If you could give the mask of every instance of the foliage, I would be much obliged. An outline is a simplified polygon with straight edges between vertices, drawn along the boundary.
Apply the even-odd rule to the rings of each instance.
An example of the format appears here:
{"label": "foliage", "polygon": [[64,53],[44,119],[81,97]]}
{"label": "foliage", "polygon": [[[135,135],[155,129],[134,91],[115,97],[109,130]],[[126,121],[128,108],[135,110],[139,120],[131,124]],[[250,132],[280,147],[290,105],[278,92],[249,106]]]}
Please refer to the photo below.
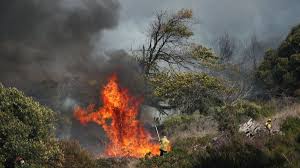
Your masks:
{"label": "foliage", "polygon": [[229,90],[225,87],[225,82],[218,78],[210,76],[204,73],[182,72],[174,73],[163,72],[149,79],[154,89],[154,95],[162,99],[163,100],[167,100],[170,106],[175,107],[179,109],[184,113],[192,113],[197,110],[201,112],[205,112],[211,106],[217,104],[222,104],[221,96]]}
{"label": "foliage", "polygon": [[184,114],[182,115],[177,115],[167,118],[164,122],[164,126],[167,127],[177,126],[182,124],[189,123],[195,120],[194,116],[192,115],[188,115]]}
{"label": "foliage", "polygon": [[148,33],[148,37],[147,44],[143,46],[141,57],[138,58],[140,62],[144,69],[145,74],[148,75],[154,71],[158,70],[158,65],[161,61],[170,65],[181,65],[187,61],[187,56],[183,53],[183,48],[188,44],[187,41],[193,34],[191,27],[193,16],[192,10],[183,9],[174,14],[168,14],[167,12],[163,12],[157,13],[155,19],[151,24]]}
{"label": "foliage", "polygon": [[128,160],[125,158],[99,158],[97,159],[93,157],[91,153],[81,147],[78,141],[60,141],[60,148],[62,149],[64,156],[65,159],[63,163],[63,168],[115,168],[124,167],[128,164]]}
{"label": "foliage", "polygon": [[210,145],[210,143],[212,140],[213,139],[211,135],[208,135],[204,137],[188,137],[184,139],[182,139],[177,141],[173,143],[174,148],[179,150],[180,149],[184,151],[185,153],[190,154],[194,154],[195,151],[199,150],[203,150],[206,148],[202,148],[208,145]]}
{"label": "foliage", "polygon": [[258,103],[244,100],[241,100],[236,103],[237,104],[232,105],[236,108],[237,115],[241,117],[242,116],[246,116],[250,117],[254,119],[262,118],[263,117],[267,117],[271,115],[274,111],[274,107],[272,107],[272,105],[265,103]]}
{"label": "foliage", "polygon": [[281,167],[283,160],[276,157],[269,156],[266,152],[250,143],[243,140],[243,138],[233,138],[220,147],[208,147],[205,154],[199,157],[198,161],[195,167],[210,167],[214,168],[221,167],[232,167],[239,168],[266,167]]}
{"label": "foliage", "polygon": [[269,151],[272,155],[277,155],[277,156],[282,158],[285,162],[285,167],[295,167],[295,168],[300,166],[300,120],[299,118],[295,118],[289,117],[284,122],[281,127],[281,131],[283,132],[283,135],[277,135],[271,138],[271,140],[265,145],[268,147]]}
{"label": "foliage", "polygon": [[282,167],[286,162],[283,157],[277,155],[273,155],[267,152],[262,148],[257,147],[253,144],[245,140],[245,137],[239,135],[237,136],[233,136],[225,141],[223,144],[219,145],[214,144],[214,142],[211,137],[197,138],[189,138],[176,142],[175,148],[168,154],[162,157],[155,157],[141,160],[139,167],[160,167],[164,168],[175,167],[187,167],[185,168],[196,167],[202,168],[209,167],[234,167],[238,168],[257,167]]}
{"label": "foliage", "polygon": [[64,168],[74,168],[72,167],[81,168],[93,168],[95,167],[95,163],[94,160],[89,152],[83,149],[77,141],[61,141],[60,144],[60,148],[62,149],[64,156],[65,159],[63,165]]}
{"label": "foliage", "polygon": [[215,64],[217,62],[218,58],[212,50],[211,48],[207,48],[201,45],[196,44],[192,44],[190,48],[190,53],[193,59],[194,59],[200,62],[205,65]]}
{"label": "foliage", "polygon": [[214,135],[218,133],[218,124],[216,120],[211,116],[206,116],[202,115],[197,112],[196,112],[192,114],[181,114],[173,115],[169,117],[163,122],[162,127],[161,134],[166,135],[172,139],[184,139],[188,137],[201,137],[209,135]]}
{"label": "foliage", "polygon": [[191,155],[187,155],[183,150],[178,149],[174,149],[173,151],[167,154],[162,157],[156,156],[158,157],[154,157],[147,159],[148,158],[141,160],[141,161],[138,166],[139,167],[143,168],[154,167],[173,168],[174,167],[186,167],[184,168],[192,167],[192,163],[191,161],[192,157]]}
{"label": "foliage", "polygon": [[167,154],[162,157],[156,157],[141,159],[141,161],[138,166],[142,168],[155,167],[171,168],[176,167],[187,167],[185,168],[193,167],[195,156],[201,151],[196,151],[195,148],[198,144],[198,146],[206,144],[210,141],[211,137],[205,137],[203,138],[189,138],[181,140],[176,141],[173,145],[174,147],[171,152]]}
{"label": "foliage", "polygon": [[96,163],[96,167],[94,168],[117,168],[126,167],[126,165],[128,165],[129,160],[125,158],[100,158],[95,161]]}
{"label": "foliage", "polygon": [[1,121],[0,130],[0,163],[8,167],[13,167],[16,158],[21,157],[25,160],[26,164],[25,166],[49,167],[60,167],[63,159],[60,148],[54,138],[54,112],[48,108],[45,107],[36,102],[31,98],[27,97],[21,92],[14,88],[5,88],[0,84],[0,123]]}
{"label": "foliage", "polygon": [[214,117],[218,122],[219,129],[220,131],[224,131],[229,132],[233,134],[237,132],[238,128],[238,123],[239,123],[236,111],[234,110],[236,110],[233,106],[225,105],[226,106],[217,107],[219,106],[210,109],[210,112],[211,110]]}
{"label": "foliage", "polygon": [[219,107],[215,107],[211,109],[210,110],[219,123],[219,129],[222,131],[228,131],[232,133],[236,133],[238,129],[238,125],[242,122],[244,122],[250,118],[257,119],[272,116],[270,115],[274,114],[275,108],[273,104],[266,102],[264,102],[258,103],[245,100],[239,100],[231,104],[227,104],[223,106]]}
{"label": "foliage", "polygon": [[297,134],[300,134],[300,118],[287,118],[283,124],[281,128],[282,130],[286,135],[297,136]]}
{"label": "foliage", "polygon": [[277,50],[270,50],[266,52],[265,57],[263,62],[260,66],[258,70],[256,75],[258,79],[262,80],[266,87],[273,93],[280,94],[284,94],[298,96],[298,92],[300,88],[300,29],[300,25],[292,29],[290,33]]}

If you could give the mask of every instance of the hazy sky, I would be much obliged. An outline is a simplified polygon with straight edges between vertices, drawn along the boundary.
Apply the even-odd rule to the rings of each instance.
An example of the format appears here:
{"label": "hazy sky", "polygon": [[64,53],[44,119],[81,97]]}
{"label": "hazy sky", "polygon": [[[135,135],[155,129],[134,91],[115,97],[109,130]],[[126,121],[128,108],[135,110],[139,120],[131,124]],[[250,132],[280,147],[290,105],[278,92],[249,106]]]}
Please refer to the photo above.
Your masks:
{"label": "hazy sky", "polygon": [[[291,27],[300,23],[300,0],[41,0],[0,0],[0,81],[12,81],[11,76],[19,80],[38,79],[47,76],[56,78],[68,73],[72,75],[79,71],[89,71],[95,67],[99,67],[101,62],[105,61],[106,50],[115,49],[135,49],[145,41],[145,33],[155,13],[164,10],[175,12],[183,8],[189,8],[193,10],[195,19],[199,22],[194,28],[195,35],[192,39],[203,44],[209,44],[217,36],[226,32],[243,40],[256,32],[258,40],[268,40],[278,36],[283,37],[287,34]],[[90,55],[96,55],[97,61]]]}
{"label": "hazy sky", "polygon": [[162,10],[176,11],[182,8],[188,8],[193,9],[195,18],[199,21],[200,24],[196,25],[194,29],[196,33],[194,39],[203,43],[208,43],[218,35],[224,33],[225,31],[239,38],[246,38],[255,32],[260,40],[267,39],[277,36],[284,36],[293,25],[300,24],[300,0],[120,0],[121,5],[120,18],[118,27],[113,30],[109,30],[104,32],[101,45],[104,45],[108,48],[120,49],[121,48],[129,48],[138,46],[145,38],[144,34],[147,27],[152,19],[155,12]]}

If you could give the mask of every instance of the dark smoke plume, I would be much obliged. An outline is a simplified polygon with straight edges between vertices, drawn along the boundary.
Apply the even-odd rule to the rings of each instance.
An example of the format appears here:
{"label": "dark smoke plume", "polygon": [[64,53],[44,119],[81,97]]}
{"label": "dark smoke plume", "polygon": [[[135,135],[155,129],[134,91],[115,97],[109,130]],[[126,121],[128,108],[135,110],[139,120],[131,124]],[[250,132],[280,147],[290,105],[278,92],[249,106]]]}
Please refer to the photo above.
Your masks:
{"label": "dark smoke plume", "polygon": [[[124,52],[113,52],[94,56],[93,52],[97,46],[93,42],[93,38],[100,35],[103,30],[113,28],[118,25],[120,5],[118,1],[114,0],[0,0],[0,82],[7,86],[11,86],[16,87],[43,104],[49,106],[57,112],[61,114],[72,125],[72,129],[67,127],[65,123],[68,122],[62,121],[57,134],[62,137],[70,137],[70,129],[73,137],[77,138],[79,136],[84,137],[87,127],[81,133],[79,127],[72,119],[72,109],[76,103],[84,106],[88,103],[94,103],[98,100],[100,86],[105,83],[106,78],[114,71],[120,75],[122,84],[130,86],[134,80],[124,80],[128,74],[133,77],[137,67],[133,64]],[[87,136],[87,142],[100,134],[99,132]]]}
{"label": "dark smoke plume", "polygon": [[118,1],[114,0],[0,0],[0,82],[7,86],[11,86],[16,87],[43,104],[49,106],[56,112],[60,114],[60,121],[58,126],[57,135],[62,138],[74,138],[80,141],[82,145],[94,152],[98,152],[105,140],[104,134],[99,126],[91,124],[86,127],[81,126],[77,121],[72,118],[73,109],[75,105],[80,105],[84,107],[90,103],[94,103],[100,107],[99,94],[102,86],[107,83],[107,79],[112,73],[116,73],[119,78],[121,86],[129,89],[132,94],[139,96],[143,93],[144,88],[143,78],[139,73],[140,69],[136,62],[123,51],[102,52],[102,55],[95,55],[94,51],[100,51],[103,46],[96,46],[94,42],[94,38],[99,36],[103,30],[114,28],[118,24],[120,5]]}
{"label": "dark smoke plume", "polygon": [[24,89],[26,88],[26,83],[34,81],[49,80],[59,81],[66,75],[88,70],[90,66],[89,62],[93,62],[90,57],[93,45],[91,43],[91,37],[105,29],[110,29],[117,25],[119,14],[119,5],[118,1],[106,0],[28,0],[24,1],[16,0],[0,0],[0,81],[7,85],[14,86]]}

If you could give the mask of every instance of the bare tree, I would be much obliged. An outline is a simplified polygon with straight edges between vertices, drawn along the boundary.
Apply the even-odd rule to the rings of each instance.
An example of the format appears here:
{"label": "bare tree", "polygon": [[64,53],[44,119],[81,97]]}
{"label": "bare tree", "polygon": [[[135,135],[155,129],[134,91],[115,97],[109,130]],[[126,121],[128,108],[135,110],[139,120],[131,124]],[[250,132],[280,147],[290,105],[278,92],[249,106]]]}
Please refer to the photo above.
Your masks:
{"label": "bare tree", "polygon": [[222,62],[227,62],[231,60],[234,53],[236,49],[236,39],[229,35],[229,33],[225,32],[222,36],[218,37],[216,41],[216,50],[218,53]]}
{"label": "bare tree", "polygon": [[258,64],[260,60],[263,56],[264,52],[264,48],[262,43],[259,41],[258,40],[256,34],[253,34],[250,39],[249,42],[246,42],[244,51],[245,59],[246,63],[251,62],[252,66],[252,70],[256,70],[258,66]]}
{"label": "bare tree", "polygon": [[252,80],[247,78],[248,79],[241,79],[234,82],[229,85],[230,88],[234,88],[235,91],[230,93],[231,94],[227,94],[222,98],[224,98],[224,102],[227,102],[229,104],[234,105],[240,100],[246,99],[250,97],[254,89],[253,85],[251,85],[251,81],[249,84],[249,80]]}
{"label": "bare tree", "polygon": [[142,50],[142,57],[138,59],[142,65],[144,69],[145,74],[148,75],[152,72],[158,69],[158,64],[161,62],[167,63],[169,65],[183,65],[187,60],[187,54],[185,54],[183,49],[188,43],[188,39],[194,34],[191,30],[192,20],[193,15],[191,10],[183,9],[176,13],[171,15],[166,12],[160,12],[156,14],[155,19],[151,24],[148,33],[148,37],[147,44],[143,45]]}

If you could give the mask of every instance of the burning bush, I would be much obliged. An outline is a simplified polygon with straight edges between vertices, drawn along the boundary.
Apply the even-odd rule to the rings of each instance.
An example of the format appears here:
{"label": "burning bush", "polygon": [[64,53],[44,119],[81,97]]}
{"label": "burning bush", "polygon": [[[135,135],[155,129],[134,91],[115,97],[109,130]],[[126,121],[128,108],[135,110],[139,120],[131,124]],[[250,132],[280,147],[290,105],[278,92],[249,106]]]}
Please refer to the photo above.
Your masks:
{"label": "burning bush", "polygon": [[93,122],[97,124],[102,126],[107,136],[110,141],[105,150],[104,153],[105,156],[114,157],[144,157],[146,154],[151,152],[154,156],[159,154],[159,144],[152,143],[150,139],[150,134],[143,128],[142,124],[138,121],[137,117],[139,109],[141,103],[141,99],[137,99],[130,95],[127,89],[123,89],[119,87],[117,77],[116,75],[112,75],[109,80],[108,84],[104,86],[101,95],[103,102],[103,106],[98,109],[95,109],[93,104],[89,105],[87,109],[84,109],[80,107],[77,107],[74,112],[75,117],[83,124],[85,124],[89,122]]}

